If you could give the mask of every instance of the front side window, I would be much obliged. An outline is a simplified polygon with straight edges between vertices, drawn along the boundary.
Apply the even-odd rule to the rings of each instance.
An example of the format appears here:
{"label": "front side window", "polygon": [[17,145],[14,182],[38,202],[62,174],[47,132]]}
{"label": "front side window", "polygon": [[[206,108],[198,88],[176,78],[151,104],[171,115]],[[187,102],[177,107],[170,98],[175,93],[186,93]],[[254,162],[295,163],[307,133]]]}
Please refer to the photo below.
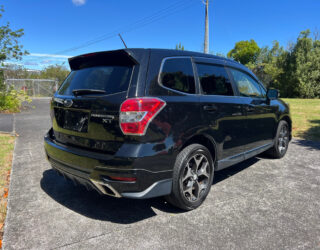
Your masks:
{"label": "front side window", "polygon": [[191,94],[195,94],[195,84],[193,70],[191,60],[190,58],[170,58],[165,60],[160,75],[160,83],[164,86],[171,89]]}
{"label": "front side window", "polygon": [[261,92],[263,97],[266,98],[266,91],[263,86],[262,87],[260,83],[259,87],[260,85]]}
{"label": "front side window", "polygon": [[61,95],[66,95],[70,96],[73,95],[72,91],[76,89],[89,89],[102,90],[106,91],[106,94],[112,94],[128,90],[128,88],[132,72],[133,66],[96,66],[72,71],[62,85],[58,92]]}
{"label": "front side window", "polygon": [[261,88],[257,82],[251,77],[245,73],[234,69],[230,69],[231,72],[234,80],[237,86],[241,96],[250,97],[263,97],[261,90]]}
{"label": "front side window", "polygon": [[203,94],[208,95],[217,95],[232,96],[234,95],[233,91],[232,86],[227,73],[224,67],[222,66],[218,66],[206,64],[197,64],[197,70],[201,87],[202,89]]}

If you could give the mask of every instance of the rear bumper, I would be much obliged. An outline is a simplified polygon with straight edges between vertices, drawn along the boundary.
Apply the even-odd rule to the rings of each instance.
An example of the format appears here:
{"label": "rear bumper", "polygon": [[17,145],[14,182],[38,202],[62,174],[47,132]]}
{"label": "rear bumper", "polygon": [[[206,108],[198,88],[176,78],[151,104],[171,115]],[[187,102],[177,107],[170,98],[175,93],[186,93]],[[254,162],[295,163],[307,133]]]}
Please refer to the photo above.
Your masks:
{"label": "rear bumper", "polygon": [[[54,140],[51,129],[44,138],[44,145],[47,157],[52,167],[60,174],[75,182],[85,186],[89,189],[94,189],[101,194],[117,197],[122,197],[140,199],[150,198],[167,195],[171,193],[172,181],[172,170],[149,171],[148,166],[157,160],[157,155],[145,157],[119,157],[115,155],[110,155],[102,153],[92,152],[85,150],[62,145]],[[136,178],[136,181],[121,181],[113,180],[109,177],[127,177]]]}

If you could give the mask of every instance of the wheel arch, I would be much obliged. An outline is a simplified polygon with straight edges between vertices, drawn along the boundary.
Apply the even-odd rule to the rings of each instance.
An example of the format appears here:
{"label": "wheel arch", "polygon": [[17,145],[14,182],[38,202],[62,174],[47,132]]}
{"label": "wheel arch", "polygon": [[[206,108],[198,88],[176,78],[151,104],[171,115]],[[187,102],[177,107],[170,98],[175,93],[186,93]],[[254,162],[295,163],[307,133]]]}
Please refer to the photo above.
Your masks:
{"label": "wheel arch", "polygon": [[291,118],[287,115],[286,115],[282,117],[281,118],[279,122],[283,120],[287,122],[289,126],[290,136],[290,141],[292,138],[292,122]]}
{"label": "wheel arch", "polygon": [[180,148],[179,151],[181,151],[186,147],[192,144],[198,143],[204,146],[208,149],[211,154],[213,160],[214,166],[215,170],[216,169],[217,157],[217,149],[215,140],[210,136],[205,134],[197,134],[199,135],[195,135],[187,139],[184,143]]}

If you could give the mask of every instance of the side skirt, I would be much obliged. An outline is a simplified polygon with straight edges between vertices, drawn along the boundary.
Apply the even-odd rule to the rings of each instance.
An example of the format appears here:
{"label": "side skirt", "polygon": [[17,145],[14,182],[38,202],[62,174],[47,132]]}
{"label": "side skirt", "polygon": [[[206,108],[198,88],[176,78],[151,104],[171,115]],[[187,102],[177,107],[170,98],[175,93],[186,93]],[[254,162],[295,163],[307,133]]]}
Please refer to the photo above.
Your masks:
{"label": "side skirt", "polygon": [[273,146],[274,142],[272,142],[258,147],[233,156],[220,160],[217,162],[217,166],[215,170],[218,171],[219,171],[228,167],[236,164],[243,161],[248,159],[263,152],[267,150]]}

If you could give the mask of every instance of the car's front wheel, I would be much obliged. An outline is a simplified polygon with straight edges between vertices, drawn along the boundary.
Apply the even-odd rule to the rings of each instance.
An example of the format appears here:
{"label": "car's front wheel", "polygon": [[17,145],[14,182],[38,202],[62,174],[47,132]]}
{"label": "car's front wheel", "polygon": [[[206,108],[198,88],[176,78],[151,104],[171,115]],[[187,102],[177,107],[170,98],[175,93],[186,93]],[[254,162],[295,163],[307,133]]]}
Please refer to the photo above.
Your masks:
{"label": "car's front wheel", "polygon": [[288,147],[290,139],[289,138],[290,133],[289,131],[289,127],[287,122],[283,120],[282,119],[279,123],[275,140],[274,145],[272,148],[267,151],[267,154],[273,158],[278,159],[282,158],[286,154]]}
{"label": "car's front wheel", "polygon": [[184,210],[191,210],[200,206],[207,196],[210,190],[212,183],[214,173],[213,162],[211,155],[208,149],[202,145],[198,144],[191,144],[182,150],[177,157],[173,172],[173,180],[172,193],[166,198],[169,203]]}

